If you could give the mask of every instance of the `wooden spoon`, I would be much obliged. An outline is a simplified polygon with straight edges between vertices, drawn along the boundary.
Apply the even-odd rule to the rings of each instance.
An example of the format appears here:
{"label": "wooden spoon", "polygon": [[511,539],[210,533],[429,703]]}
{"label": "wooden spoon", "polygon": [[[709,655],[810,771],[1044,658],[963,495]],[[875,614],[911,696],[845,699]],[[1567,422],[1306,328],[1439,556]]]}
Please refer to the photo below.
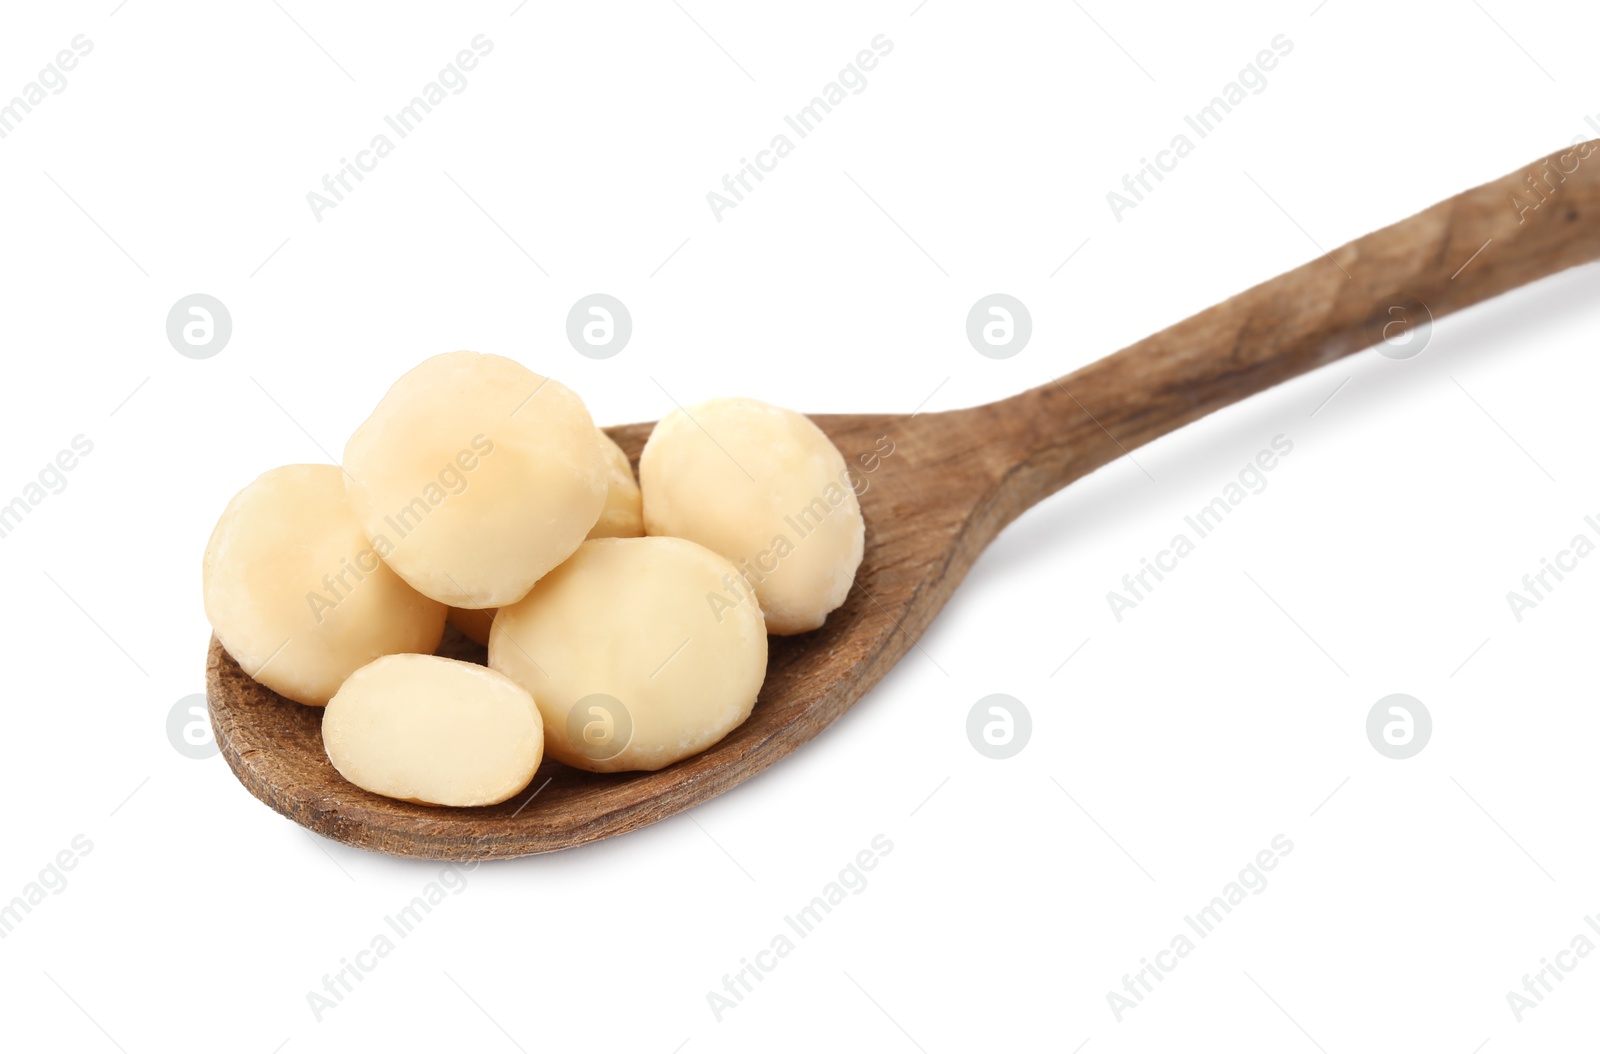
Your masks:
{"label": "wooden spoon", "polygon": [[[698,804],[747,780],[815,736],[865,694],[916,641],[986,545],[1029,506],[1138,446],[1246,396],[1385,340],[1398,345],[1414,326],[1600,256],[1600,158],[1598,141],[1575,147],[1340,248],[1055,382],[1000,402],[952,412],[914,415],[825,415],[814,418],[850,462],[892,443],[860,498],[868,530],[864,560],[847,601],[815,633],[772,639],[767,679],[751,718],[717,746],[656,773],[595,775],[547,761],[526,793],[502,805],[480,809],[434,808],[378,797],[346,783],[328,763],[320,737],[321,711],[284,700],[248,677],[213,638],[208,658],[207,687],[214,733],[229,766],[252,794],[294,821],[342,843],[402,856],[458,860],[512,857],[556,850],[631,831]],[[652,426],[640,423],[609,430],[634,462]],[[483,651],[458,636],[445,645],[449,654],[483,661]]]}

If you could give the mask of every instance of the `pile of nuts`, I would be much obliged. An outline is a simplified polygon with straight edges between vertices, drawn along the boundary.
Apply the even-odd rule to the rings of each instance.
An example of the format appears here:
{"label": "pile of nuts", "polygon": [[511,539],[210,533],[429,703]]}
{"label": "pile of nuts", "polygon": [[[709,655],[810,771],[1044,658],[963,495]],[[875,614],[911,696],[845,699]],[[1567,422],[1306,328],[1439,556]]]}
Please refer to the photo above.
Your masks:
{"label": "pile of nuts", "polygon": [[[843,457],[821,430],[799,413],[749,399],[716,399],[672,412],[657,424],[640,457],[638,483],[624,452],[598,428],[575,392],[504,357],[457,351],[431,358],[400,378],[346,444],[343,465],[292,465],[266,472],[232,499],[212,534],[204,560],[204,608],[218,640],[247,674],[290,701],[325,708],[321,729],[329,760],[345,779],[373,793],[425,804],[472,807],[503,802],[527,787],[545,755],[589,771],[656,770],[710,747],[748,718],[766,674],[767,636],[815,630],[845,599],[862,558],[865,526]],[[488,667],[436,655],[448,622],[488,649]]]}

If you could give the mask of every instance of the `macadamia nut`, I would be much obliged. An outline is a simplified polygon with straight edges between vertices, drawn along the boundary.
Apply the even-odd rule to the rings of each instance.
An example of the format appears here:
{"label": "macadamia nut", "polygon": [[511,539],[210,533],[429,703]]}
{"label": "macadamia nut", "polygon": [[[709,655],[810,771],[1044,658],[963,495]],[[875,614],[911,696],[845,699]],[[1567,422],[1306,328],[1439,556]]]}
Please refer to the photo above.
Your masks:
{"label": "macadamia nut", "polygon": [[396,655],[377,660],[352,674],[327,705],[322,724],[323,743],[331,763],[350,783],[377,794],[418,803],[449,806],[491,806],[515,795],[529,785],[543,757],[543,731],[540,716],[528,692],[505,676],[478,665],[431,655]]}
{"label": "macadamia nut", "polygon": [[213,531],[203,559],[204,608],[219,641],[247,674],[281,695],[303,704],[325,705],[348,676],[379,657],[402,652],[432,653],[442,640],[446,607],[416,592],[379,559],[350,506],[341,469],[330,465],[290,465],[265,473],[231,499]]}
{"label": "macadamia nut", "polygon": [[604,432],[597,430],[607,468],[607,494],[605,504],[598,521],[588,534],[588,538],[619,537],[639,537],[645,534],[643,523],[641,493],[626,453]]}
{"label": "macadamia nut", "polygon": [[539,578],[573,553],[599,518],[607,493],[606,463],[589,413],[573,391],[506,358],[463,351],[435,356],[399,378],[344,449],[348,491],[357,516],[382,559],[417,590],[448,605],[465,608],[497,607],[520,599]]}
{"label": "macadamia nut", "polygon": [[641,455],[639,468],[646,533],[684,538],[700,543],[734,562],[743,578],[729,594],[729,602],[746,583],[752,584],[771,634],[793,634],[815,629],[845,600],[863,555],[865,522],[843,457],[825,434],[805,415],[746,398],[722,398],[668,413],[656,426]]}
{"label": "macadamia nut", "polygon": [[517,681],[532,694],[544,720],[547,750],[556,759],[589,771],[656,770],[713,745],[748,718],[766,673],[767,641],[760,609],[753,599],[720,607],[713,601],[739,580],[729,561],[692,542],[674,537],[589,540],[518,603],[501,609],[495,619],[489,647],[490,666]]}

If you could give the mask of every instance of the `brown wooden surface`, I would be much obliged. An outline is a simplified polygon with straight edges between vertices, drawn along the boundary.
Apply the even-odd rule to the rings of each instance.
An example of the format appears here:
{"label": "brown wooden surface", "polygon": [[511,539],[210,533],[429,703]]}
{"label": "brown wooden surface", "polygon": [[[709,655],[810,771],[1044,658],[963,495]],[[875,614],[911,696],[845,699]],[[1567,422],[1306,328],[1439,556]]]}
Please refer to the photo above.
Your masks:
{"label": "brown wooden surface", "polygon": [[[768,676],[750,720],[710,750],[656,773],[596,775],[547,762],[528,791],[501,806],[479,809],[430,808],[375,796],[345,782],[328,764],[320,739],[321,710],[288,702],[251,680],[213,639],[208,660],[207,685],[214,731],[227,763],[250,792],[295,822],[341,842],[390,854],[435,859],[501,858],[551,851],[634,830],[733,788],[811,739],[876,684],[925,629],[980,553],[1005,525],[1042,498],[1121,455],[1207,413],[1377,342],[1389,306],[1405,295],[1424,302],[1434,318],[1600,256],[1600,147],[1600,142],[1567,151],[1484,185],[1280,276],[1062,379],[998,403],[938,414],[815,416],[850,462],[888,436],[896,450],[873,472],[861,502],[867,525],[866,552],[853,590],[821,630],[797,637],[772,638]],[[631,425],[608,430],[635,461],[651,426]],[[482,662],[482,649],[454,635],[446,652]],[[1544,202],[1520,213],[1513,194],[1529,204],[1541,200],[1525,180],[1538,177]]]}

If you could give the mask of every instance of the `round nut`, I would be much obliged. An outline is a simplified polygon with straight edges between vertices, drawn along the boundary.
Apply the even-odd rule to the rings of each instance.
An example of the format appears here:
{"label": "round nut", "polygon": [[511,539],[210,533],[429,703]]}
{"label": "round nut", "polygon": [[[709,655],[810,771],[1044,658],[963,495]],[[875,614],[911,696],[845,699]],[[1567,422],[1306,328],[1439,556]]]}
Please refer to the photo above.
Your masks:
{"label": "round nut", "polygon": [[607,494],[605,504],[599,519],[589,533],[587,538],[620,537],[639,537],[644,535],[641,492],[626,454],[605,432],[597,430],[607,468]]}
{"label": "round nut", "polygon": [[405,652],[433,653],[442,639],[446,607],[416,592],[381,560],[383,553],[370,544],[347,500],[343,473],[332,465],[290,465],[265,473],[231,499],[210,537],[203,563],[204,607],[217,638],[248,674],[282,696],[309,705],[324,706],[350,674],[381,656]]}
{"label": "round nut", "polygon": [[465,608],[494,608],[521,598],[536,580],[572,553],[597,521],[606,498],[606,466],[589,413],[574,392],[505,358],[462,351],[432,357],[399,379],[349,441],[344,452],[351,503],[374,545],[385,547],[384,560],[415,589],[448,605]]}
{"label": "round nut", "polygon": [[529,785],[543,757],[543,723],[529,695],[519,684],[485,667],[438,656],[398,655],[380,659],[353,673],[328,704],[322,723],[323,745],[332,764],[346,780],[372,793],[423,804],[463,807],[489,805],[508,800]]}
{"label": "round nut", "polygon": [[640,474],[646,532],[692,540],[730,559],[755,588],[770,633],[782,635],[817,629],[847,596],[864,551],[864,521],[845,460],[827,436],[805,415],[746,398],[723,398],[671,412],[657,424],[641,455]]}
{"label": "round nut", "polygon": [[590,771],[656,770],[712,746],[749,717],[765,675],[768,641],[759,607],[729,561],[692,542],[674,537],[589,540],[565,563],[539,582],[526,597],[496,614],[489,646],[490,666],[519,682],[532,694],[544,719],[547,751],[561,762]]}

